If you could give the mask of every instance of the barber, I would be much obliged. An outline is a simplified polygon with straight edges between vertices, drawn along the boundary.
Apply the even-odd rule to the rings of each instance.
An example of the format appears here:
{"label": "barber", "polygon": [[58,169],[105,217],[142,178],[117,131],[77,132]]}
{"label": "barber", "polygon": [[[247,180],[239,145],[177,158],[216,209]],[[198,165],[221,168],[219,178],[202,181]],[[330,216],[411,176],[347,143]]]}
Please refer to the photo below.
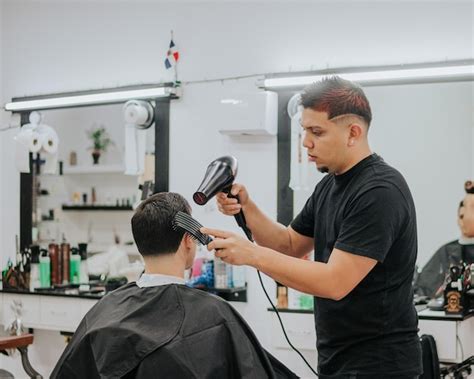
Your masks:
{"label": "barber", "polygon": [[[252,243],[238,234],[204,227],[202,231],[217,238],[207,246],[209,250],[216,250],[216,256],[231,264],[252,266],[287,286],[314,296],[319,375],[321,379],[344,378],[415,378],[422,373],[421,349],[417,332],[417,316],[413,303],[412,281],[417,253],[416,213],[412,197],[403,176],[377,155],[372,153],[368,141],[368,132],[372,117],[369,103],[362,89],[356,84],[336,76],[325,79],[306,88],[301,95],[302,124],[305,134],[303,144],[308,152],[308,158],[320,172],[327,173],[319,183],[301,211],[288,228],[275,222],[266,216],[251,199],[245,187],[235,183],[230,192],[238,197],[240,202],[222,193],[217,195],[219,211],[227,215],[234,215],[242,209],[257,244]],[[314,249],[315,262],[300,259]]]}

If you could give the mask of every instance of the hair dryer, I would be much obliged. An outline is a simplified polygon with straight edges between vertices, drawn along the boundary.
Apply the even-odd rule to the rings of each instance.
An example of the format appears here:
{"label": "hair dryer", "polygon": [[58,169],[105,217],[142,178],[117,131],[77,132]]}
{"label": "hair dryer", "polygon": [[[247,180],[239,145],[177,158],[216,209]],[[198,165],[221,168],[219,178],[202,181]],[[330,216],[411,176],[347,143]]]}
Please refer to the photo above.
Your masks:
{"label": "hair dryer", "polygon": [[[193,195],[193,199],[197,205],[204,205],[215,195],[219,192],[226,192],[228,197],[237,198],[238,201],[238,196],[234,196],[230,192],[232,185],[237,174],[238,163],[236,158],[232,156],[223,156],[212,161],[207,168],[204,178],[198,189]],[[253,240],[250,229],[247,227],[244,214],[242,210],[234,216],[238,224],[244,231],[248,239]]]}

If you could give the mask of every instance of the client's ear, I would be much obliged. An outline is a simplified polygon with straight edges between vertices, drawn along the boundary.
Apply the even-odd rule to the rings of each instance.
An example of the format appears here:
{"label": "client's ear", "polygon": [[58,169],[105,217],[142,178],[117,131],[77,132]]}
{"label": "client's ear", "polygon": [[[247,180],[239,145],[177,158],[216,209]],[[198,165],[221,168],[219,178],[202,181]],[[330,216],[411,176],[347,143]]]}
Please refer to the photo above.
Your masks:
{"label": "client's ear", "polygon": [[194,247],[195,243],[194,239],[187,233],[185,233],[183,238],[182,242],[187,249],[190,249]]}

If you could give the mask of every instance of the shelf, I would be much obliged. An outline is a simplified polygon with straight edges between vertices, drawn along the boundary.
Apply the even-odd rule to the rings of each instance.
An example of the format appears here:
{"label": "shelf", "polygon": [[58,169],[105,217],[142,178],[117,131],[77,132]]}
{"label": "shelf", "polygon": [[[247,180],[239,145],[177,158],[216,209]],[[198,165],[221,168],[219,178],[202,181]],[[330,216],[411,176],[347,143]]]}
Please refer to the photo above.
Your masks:
{"label": "shelf", "polygon": [[119,173],[124,174],[125,170],[124,166],[120,164],[112,165],[102,165],[98,165],[90,166],[65,166],[63,169],[63,175],[82,174],[109,174],[107,173],[114,174]]}
{"label": "shelf", "polygon": [[[55,296],[81,298],[100,299],[106,292],[95,292],[94,290],[81,293],[76,289],[67,291],[64,289],[56,288],[58,289],[51,288],[37,289],[31,293],[29,290],[21,290],[13,288],[4,289],[0,289],[0,293],[11,293],[15,294]],[[247,290],[245,286],[240,288],[226,289],[209,289],[197,288],[203,291],[213,293],[227,301],[247,302],[246,292]],[[74,287],[74,285],[70,285],[69,287]]]}
{"label": "shelf", "polygon": [[128,211],[133,210],[132,206],[126,206],[92,205],[62,205],[62,210],[67,211]]}
{"label": "shelf", "polygon": [[247,302],[247,287],[242,287],[222,289],[218,288],[202,288],[194,287],[206,292],[212,293],[222,298],[227,301]]}
{"label": "shelf", "polygon": [[[302,309],[284,308],[277,308],[278,312],[281,313],[294,313],[309,314],[313,314],[314,312],[314,310],[308,309]],[[275,312],[273,308],[267,308],[267,311],[274,312]]]}

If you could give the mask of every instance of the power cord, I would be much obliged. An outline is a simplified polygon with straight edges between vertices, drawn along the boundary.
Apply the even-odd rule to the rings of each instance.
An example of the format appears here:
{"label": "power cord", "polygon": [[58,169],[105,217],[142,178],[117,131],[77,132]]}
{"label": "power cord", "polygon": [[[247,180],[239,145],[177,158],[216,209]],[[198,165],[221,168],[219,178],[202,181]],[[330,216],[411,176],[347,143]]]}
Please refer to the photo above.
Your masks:
{"label": "power cord", "polygon": [[461,352],[461,361],[465,360],[464,359],[464,352],[462,343],[457,332],[456,333],[456,339],[459,344]]}
{"label": "power cord", "polygon": [[[285,338],[289,345],[302,359],[307,366],[314,374],[317,378],[319,376],[313,368],[308,362],[302,354],[291,342],[288,337],[284,326],[282,321],[278,310],[273,303],[267,292],[262,279],[260,270],[256,270],[258,275],[261,286],[266,296],[274,311],[277,316],[279,322]],[[239,225],[244,231],[249,241],[254,242],[252,235],[249,228],[245,225],[240,225],[240,222]]]}
{"label": "power cord", "polygon": [[307,361],[303,355],[301,353],[291,342],[288,337],[282,321],[279,313],[278,310],[273,303],[266,290],[263,283],[260,271],[258,269],[257,272],[260,282],[262,288],[268,300],[277,316],[278,319],[282,330],[286,340],[291,348],[299,355],[310,370],[318,377],[317,373]]}

